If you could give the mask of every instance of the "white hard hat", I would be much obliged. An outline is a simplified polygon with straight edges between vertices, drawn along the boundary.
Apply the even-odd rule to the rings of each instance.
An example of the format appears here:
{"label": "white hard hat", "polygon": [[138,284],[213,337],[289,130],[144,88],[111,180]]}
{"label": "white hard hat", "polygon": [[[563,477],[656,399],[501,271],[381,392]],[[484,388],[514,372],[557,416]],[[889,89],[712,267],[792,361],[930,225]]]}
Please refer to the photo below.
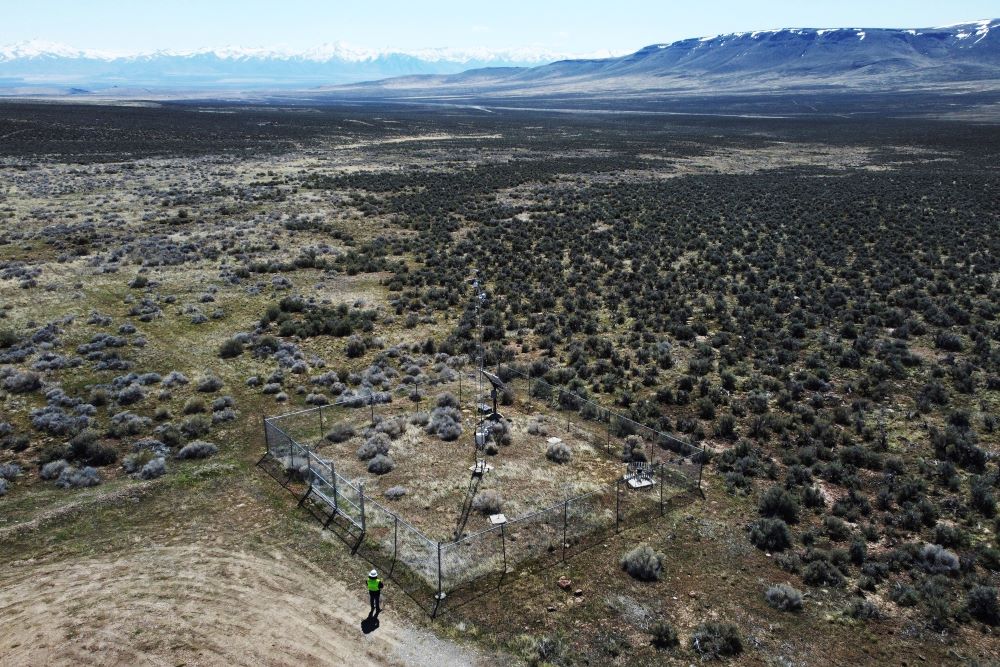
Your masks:
{"label": "white hard hat", "polygon": [[370,571],[369,576],[369,577],[373,578],[377,578],[378,574],[377,570],[374,569]]}

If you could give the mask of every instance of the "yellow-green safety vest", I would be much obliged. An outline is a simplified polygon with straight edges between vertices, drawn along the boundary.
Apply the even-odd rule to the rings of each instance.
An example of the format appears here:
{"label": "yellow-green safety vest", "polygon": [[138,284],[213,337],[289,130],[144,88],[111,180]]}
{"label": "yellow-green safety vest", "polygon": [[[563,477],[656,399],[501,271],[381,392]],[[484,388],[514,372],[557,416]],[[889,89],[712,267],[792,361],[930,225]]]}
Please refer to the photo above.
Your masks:
{"label": "yellow-green safety vest", "polygon": [[368,590],[371,592],[378,592],[381,584],[381,580],[376,578],[368,578],[367,583]]}

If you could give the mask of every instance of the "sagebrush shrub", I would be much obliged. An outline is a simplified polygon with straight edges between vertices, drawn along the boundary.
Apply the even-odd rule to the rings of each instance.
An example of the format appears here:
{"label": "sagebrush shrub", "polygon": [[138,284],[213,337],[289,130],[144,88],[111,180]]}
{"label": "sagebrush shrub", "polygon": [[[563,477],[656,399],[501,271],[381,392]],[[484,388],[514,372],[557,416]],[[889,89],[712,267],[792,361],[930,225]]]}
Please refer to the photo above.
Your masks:
{"label": "sagebrush shrub", "polygon": [[998,606],[997,591],[995,587],[980,585],[975,585],[967,594],[966,607],[970,615],[979,620],[990,625],[1000,625],[1000,606]]}
{"label": "sagebrush shrub", "polygon": [[503,506],[503,501],[499,493],[493,490],[485,490],[477,494],[473,500],[472,508],[476,511],[486,515],[498,514],[502,512]]}
{"label": "sagebrush shrub", "polygon": [[21,466],[16,463],[6,463],[4,464],[0,464],[0,479],[3,479],[7,481],[12,481],[17,477],[21,475],[22,471]]}
{"label": "sagebrush shrub", "polygon": [[41,387],[41,379],[37,373],[29,371],[27,372],[17,372],[7,377],[3,381],[3,388],[13,394],[26,393],[35,391]]}
{"label": "sagebrush shrub", "polygon": [[797,522],[799,509],[797,500],[793,495],[779,485],[774,485],[768,489],[762,497],[759,504],[759,513],[764,517],[778,518],[793,524]]}
{"label": "sagebrush shrub", "polygon": [[176,453],[176,458],[181,459],[197,459],[210,457],[218,452],[218,446],[204,441],[196,440],[186,445]]}
{"label": "sagebrush shrub", "polygon": [[339,422],[332,426],[325,436],[327,440],[333,443],[340,443],[349,439],[355,435],[355,429],[349,422]]}
{"label": "sagebrush shrub", "polygon": [[428,423],[425,428],[425,432],[431,435],[435,435],[445,441],[454,441],[462,434],[461,417],[461,413],[456,409],[452,407],[437,407],[432,412]]}
{"label": "sagebrush shrub", "polygon": [[147,462],[140,470],[138,474],[140,479],[147,480],[153,479],[162,476],[166,471],[165,459],[163,457],[159,457]]}
{"label": "sagebrush shrub", "polygon": [[378,454],[368,462],[367,469],[369,473],[380,475],[386,474],[394,469],[395,464],[392,458],[383,454]]}
{"label": "sagebrush shrub", "polygon": [[808,563],[803,572],[803,581],[807,584],[813,586],[824,586],[837,587],[842,586],[845,582],[845,578],[838,568],[827,560],[819,559]]}
{"label": "sagebrush shrub", "polygon": [[528,433],[532,435],[544,436],[548,436],[548,427],[538,418],[534,418],[529,421],[527,428]]}
{"label": "sagebrush shrub", "polygon": [[63,470],[67,468],[70,464],[64,459],[59,459],[45,463],[40,469],[39,475],[42,480],[51,480],[56,479],[59,477]]}
{"label": "sagebrush shrub", "polygon": [[219,349],[219,356],[224,359],[229,359],[237,357],[243,353],[244,349],[243,345],[239,339],[231,338],[223,342]]}
{"label": "sagebrush shrub", "polygon": [[143,449],[125,457],[122,463],[122,466],[126,473],[132,474],[137,472],[147,463],[152,460],[155,456],[151,450]]}
{"label": "sagebrush shrub", "polygon": [[92,429],[87,428],[81,431],[69,441],[69,449],[67,458],[72,461],[93,466],[101,466],[113,464],[119,456],[113,447],[98,442],[99,434]]}
{"label": "sagebrush shrub", "polygon": [[395,439],[401,436],[405,432],[407,421],[404,416],[398,416],[389,418],[382,419],[375,427],[377,432],[384,434],[390,438]]}
{"label": "sagebrush shrub", "polygon": [[919,556],[919,562],[922,568],[927,572],[931,574],[950,574],[955,573],[959,570],[960,564],[957,555],[941,546],[936,544],[926,544],[920,549]]}
{"label": "sagebrush shrub", "polygon": [[645,442],[639,436],[633,435],[629,435],[624,439],[622,458],[623,462],[646,462],[648,458],[645,450],[646,446]]}
{"label": "sagebrush shrub", "polygon": [[845,610],[845,614],[850,617],[859,620],[875,620],[883,618],[882,612],[875,604],[868,600],[854,600]]}
{"label": "sagebrush shrub", "polygon": [[444,407],[459,408],[459,401],[454,395],[449,392],[444,392],[436,397],[436,407]]}
{"label": "sagebrush shrub", "polygon": [[768,588],[765,593],[766,600],[770,606],[782,611],[797,611],[801,609],[803,605],[802,592],[787,584],[779,583]]}
{"label": "sagebrush shrub", "polygon": [[572,457],[572,453],[571,450],[567,444],[563,442],[557,442],[549,445],[546,452],[546,458],[556,463],[566,463],[570,461]]}
{"label": "sagebrush shrub", "polygon": [[675,647],[679,645],[679,638],[677,632],[669,622],[665,621],[657,621],[651,625],[649,631],[653,645],[659,648],[663,649]]}
{"label": "sagebrush shrub", "polygon": [[379,455],[388,455],[391,443],[389,437],[383,433],[374,433],[359,447],[356,453],[360,460],[370,460]]}
{"label": "sagebrush shrub", "polygon": [[712,660],[739,655],[743,649],[742,640],[738,628],[731,623],[710,621],[702,623],[693,632],[691,640],[691,648],[703,659]]}
{"label": "sagebrush shrub", "polygon": [[657,581],[661,577],[664,554],[657,552],[647,544],[642,544],[623,555],[620,561],[621,567],[633,577],[643,581]]}
{"label": "sagebrush shrub", "polygon": [[188,417],[181,422],[179,428],[181,433],[188,438],[197,438],[205,435],[209,432],[212,423],[211,418],[204,414],[196,414]]}
{"label": "sagebrush shrub", "polygon": [[823,520],[823,525],[826,532],[832,541],[845,541],[850,535],[851,529],[848,523],[836,516],[826,516]]}
{"label": "sagebrush shrub", "polygon": [[791,533],[786,523],[782,519],[762,518],[752,524],[749,535],[751,541],[757,548],[767,551],[780,552],[791,546]]}
{"label": "sagebrush shrub", "polygon": [[99,473],[96,468],[90,467],[86,467],[79,469],[67,465],[61,472],[55,483],[61,488],[84,488],[99,485],[102,481]]}
{"label": "sagebrush shrub", "polygon": [[216,376],[211,374],[206,374],[199,378],[196,383],[196,391],[204,393],[209,393],[217,391],[223,387],[223,381]]}

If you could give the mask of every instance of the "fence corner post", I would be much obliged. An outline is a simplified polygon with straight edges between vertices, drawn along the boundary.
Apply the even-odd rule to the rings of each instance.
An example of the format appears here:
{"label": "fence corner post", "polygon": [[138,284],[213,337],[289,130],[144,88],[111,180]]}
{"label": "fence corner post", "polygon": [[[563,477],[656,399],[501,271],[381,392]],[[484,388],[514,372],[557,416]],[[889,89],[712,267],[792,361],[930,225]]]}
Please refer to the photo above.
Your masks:
{"label": "fence corner post", "polygon": [[266,415],[262,415],[262,420],[264,433],[265,447],[265,456],[270,454],[270,440],[267,425],[268,427]]}
{"label": "fence corner post", "polygon": [[359,497],[361,528],[362,535],[366,532],[366,517],[364,497],[364,481],[358,483]]}
{"label": "fence corner post", "polygon": [[441,542],[437,541],[437,563],[438,585],[437,587],[438,591],[435,597],[436,600],[440,601],[444,599],[445,595],[442,589],[442,571],[441,548]]}

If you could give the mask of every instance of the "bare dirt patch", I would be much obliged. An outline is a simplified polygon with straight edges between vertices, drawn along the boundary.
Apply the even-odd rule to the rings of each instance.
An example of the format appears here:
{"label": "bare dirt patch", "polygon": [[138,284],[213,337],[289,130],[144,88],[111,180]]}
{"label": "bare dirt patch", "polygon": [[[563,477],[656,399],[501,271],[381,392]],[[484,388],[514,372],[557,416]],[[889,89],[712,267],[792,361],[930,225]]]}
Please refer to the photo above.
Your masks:
{"label": "bare dirt patch", "polygon": [[29,561],[12,565],[0,581],[0,650],[5,665],[176,664],[303,665],[338,664],[363,665],[463,665],[482,663],[480,656],[405,625],[391,609],[381,615],[381,627],[367,636],[359,630],[367,612],[367,601],[333,581],[311,563],[288,556],[288,551],[264,555],[193,543],[185,546],[154,546],[126,554],[39,565]]}

